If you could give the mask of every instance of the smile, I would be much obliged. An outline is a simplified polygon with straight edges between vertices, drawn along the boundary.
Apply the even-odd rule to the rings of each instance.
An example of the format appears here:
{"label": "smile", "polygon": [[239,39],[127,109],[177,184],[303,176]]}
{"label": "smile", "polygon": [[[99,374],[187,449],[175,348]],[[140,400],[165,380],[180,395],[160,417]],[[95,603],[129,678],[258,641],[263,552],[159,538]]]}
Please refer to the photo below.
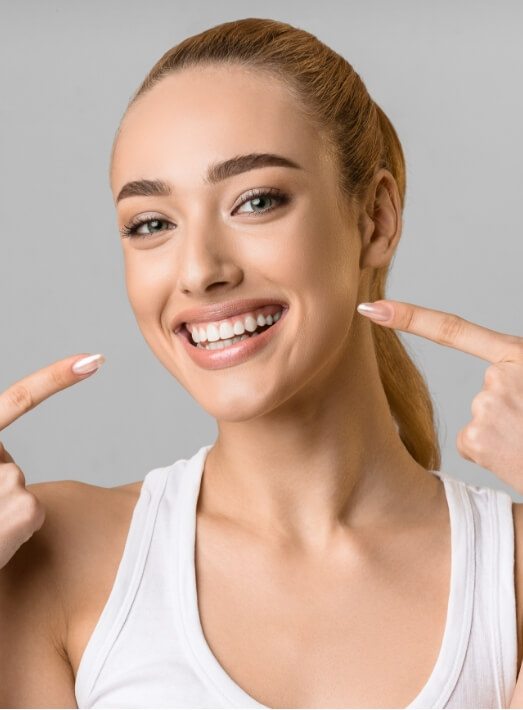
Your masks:
{"label": "smile", "polygon": [[284,307],[280,305],[274,304],[215,322],[190,324],[186,322],[185,326],[191,334],[192,342],[198,346],[208,349],[215,349],[223,347],[255,335],[279,320]]}
{"label": "smile", "polygon": [[274,339],[279,332],[288,310],[288,306],[276,305],[270,305],[246,314],[235,316],[218,322],[205,324],[201,323],[195,324],[186,323],[175,335],[181,339],[185,350],[197,365],[206,369],[220,369],[240,364],[260,351]]}

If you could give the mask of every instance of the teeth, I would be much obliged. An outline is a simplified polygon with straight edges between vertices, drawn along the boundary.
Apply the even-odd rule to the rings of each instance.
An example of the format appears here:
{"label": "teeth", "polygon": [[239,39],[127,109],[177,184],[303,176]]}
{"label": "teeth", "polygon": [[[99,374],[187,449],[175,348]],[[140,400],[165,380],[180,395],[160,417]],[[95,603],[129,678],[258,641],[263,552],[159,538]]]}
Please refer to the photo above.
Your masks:
{"label": "teeth", "polygon": [[233,338],[211,342],[205,345],[198,343],[196,347],[209,350],[222,349],[242,340],[255,337],[261,334],[258,332],[252,332],[252,334],[250,335],[245,334],[241,336],[237,336]]}
{"label": "teeth", "polygon": [[229,339],[234,337],[234,331],[232,325],[227,321],[220,324],[219,329],[219,335],[221,340]]}
{"label": "teeth", "polygon": [[264,316],[261,312],[255,319],[251,314],[242,319],[239,318],[231,324],[230,320],[224,321],[218,325],[212,324],[205,326],[195,326],[191,332],[193,343],[199,344],[205,342],[209,343],[235,341],[235,336],[242,336],[246,331],[254,335],[257,328],[272,325],[278,321],[283,311],[279,311],[273,315]]}
{"label": "teeth", "polygon": [[219,340],[220,339],[220,335],[218,330],[216,326],[212,324],[208,326],[207,327],[207,340],[210,342],[214,342]]}
{"label": "teeth", "polygon": [[245,327],[242,321],[240,320],[239,320],[235,322],[233,326],[233,330],[235,335],[243,335],[245,331]]}
{"label": "teeth", "polygon": [[199,342],[197,345],[198,348],[212,350],[217,349],[221,349],[228,346],[240,341],[247,339],[253,336],[243,335],[241,336],[237,336],[231,339],[223,340],[225,341],[212,342],[205,346],[202,346]]}
{"label": "teeth", "polygon": [[258,327],[257,322],[254,318],[255,317],[248,315],[245,319],[244,323],[246,328],[249,332],[253,333],[256,329]]}

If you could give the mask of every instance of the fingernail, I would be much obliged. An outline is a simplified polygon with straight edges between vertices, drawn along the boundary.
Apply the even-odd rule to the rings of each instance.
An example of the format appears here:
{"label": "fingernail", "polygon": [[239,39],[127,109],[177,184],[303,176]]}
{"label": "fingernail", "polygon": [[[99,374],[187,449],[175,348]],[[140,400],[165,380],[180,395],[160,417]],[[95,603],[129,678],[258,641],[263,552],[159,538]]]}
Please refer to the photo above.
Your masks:
{"label": "fingernail", "polygon": [[380,321],[384,321],[389,320],[392,316],[392,312],[389,306],[382,304],[377,305],[373,303],[362,303],[357,306],[358,312],[364,316],[368,316],[374,320]]}
{"label": "fingernail", "polygon": [[72,367],[73,372],[80,374],[84,374],[93,372],[97,370],[105,361],[105,357],[101,354],[95,354],[81,359],[75,362]]}

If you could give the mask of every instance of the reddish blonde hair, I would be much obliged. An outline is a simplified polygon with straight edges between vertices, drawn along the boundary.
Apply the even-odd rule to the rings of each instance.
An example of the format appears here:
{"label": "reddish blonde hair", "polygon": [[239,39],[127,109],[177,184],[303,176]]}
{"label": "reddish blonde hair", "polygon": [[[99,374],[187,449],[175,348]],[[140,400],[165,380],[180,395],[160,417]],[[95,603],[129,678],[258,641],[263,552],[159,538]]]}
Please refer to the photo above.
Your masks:
{"label": "reddish blonde hair", "polygon": [[[339,168],[341,196],[357,201],[366,191],[378,169],[385,168],[390,171],[397,184],[403,211],[406,191],[406,169],[403,151],[395,129],[386,115],[370,96],[363,82],[349,62],[310,33],[286,23],[268,19],[248,18],[219,24],[185,39],[167,51],[154,65],[130,100],[127,109],[165,76],[186,67],[205,64],[232,63],[267,72],[283,81],[306,115],[326,139],[325,144]],[[381,381],[401,439],[412,457],[423,467],[430,470],[440,470],[441,457],[431,397],[423,376],[414,363],[399,335],[392,329],[380,327],[370,321]],[[369,282],[368,301],[385,299],[385,289],[389,266],[374,269]]]}

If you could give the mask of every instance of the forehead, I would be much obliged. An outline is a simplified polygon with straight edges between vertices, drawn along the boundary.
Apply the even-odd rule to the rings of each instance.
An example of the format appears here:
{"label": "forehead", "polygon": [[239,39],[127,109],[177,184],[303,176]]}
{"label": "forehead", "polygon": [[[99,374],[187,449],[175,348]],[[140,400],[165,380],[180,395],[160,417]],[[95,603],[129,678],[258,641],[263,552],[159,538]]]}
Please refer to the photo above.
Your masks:
{"label": "forehead", "polygon": [[307,170],[318,172],[326,157],[318,131],[301,112],[295,100],[283,82],[262,72],[237,66],[220,65],[186,68],[165,77],[132,105],[122,122],[113,157],[111,180],[114,195],[126,181],[146,177],[167,179],[176,184],[201,184],[209,163],[241,154],[257,152],[277,153],[293,159]]}

